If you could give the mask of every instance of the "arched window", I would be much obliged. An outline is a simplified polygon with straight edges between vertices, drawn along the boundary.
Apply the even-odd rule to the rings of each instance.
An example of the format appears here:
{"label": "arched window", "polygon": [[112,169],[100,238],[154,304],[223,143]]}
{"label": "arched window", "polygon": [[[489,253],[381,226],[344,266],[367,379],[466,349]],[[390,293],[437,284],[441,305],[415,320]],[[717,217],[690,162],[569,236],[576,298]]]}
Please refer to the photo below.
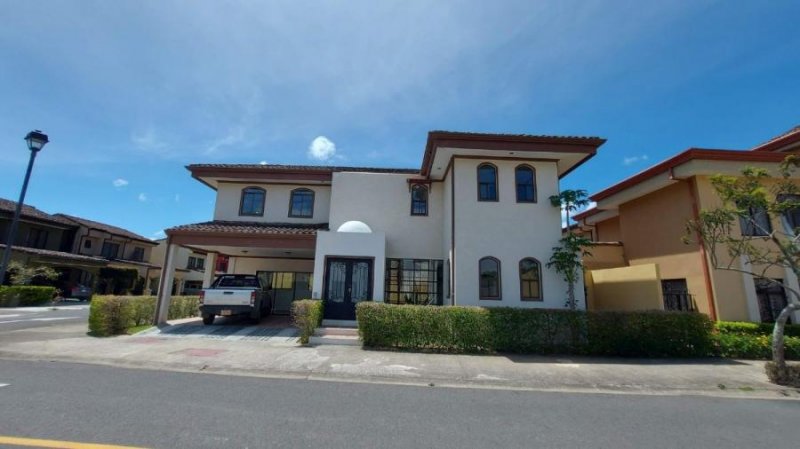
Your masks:
{"label": "arched window", "polygon": [[497,180],[497,168],[491,164],[485,163],[478,166],[477,172],[478,190],[478,201],[498,201]]}
{"label": "arched window", "polygon": [[479,260],[479,294],[481,300],[501,300],[501,282],[500,261],[493,257],[485,257]]}
{"label": "arched window", "polygon": [[523,258],[519,263],[519,269],[521,300],[526,301],[538,301],[542,300],[541,285],[541,265],[535,258]]}
{"label": "arched window", "polygon": [[517,202],[520,203],[525,202],[536,203],[535,169],[527,165],[519,165],[515,171],[516,193]]}
{"label": "arched window", "polygon": [[239,214],[241,216],[263,216],[264,212],[264,208],[266,191],[264,189],[257,187],[247,187],[242,190]]}
{"label": "arched window", "polygon": [[428,215],[428,188],[423,185],[417,184],[412,186],[411,191],[411,215],[422,216]]}
{"label": "arched window", "polygon": [[291,191],[289,210],[289,217],[304,218],[313,218],[314,200],[314,191],[306,188],[299,188]]}

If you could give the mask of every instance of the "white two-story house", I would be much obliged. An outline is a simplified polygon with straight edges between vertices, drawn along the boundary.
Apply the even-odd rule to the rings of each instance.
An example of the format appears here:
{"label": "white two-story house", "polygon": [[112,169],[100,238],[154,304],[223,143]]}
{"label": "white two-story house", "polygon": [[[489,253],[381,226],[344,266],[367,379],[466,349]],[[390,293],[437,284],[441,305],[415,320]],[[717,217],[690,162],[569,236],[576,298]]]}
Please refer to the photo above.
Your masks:
{"label": "white two-story house", "polygon": [[[420,169],[406,169],[318,166],[201,164],[187,166],[193,177],[217,192],[213,221],[183,225],[166,230],[168,242],[162,277],[171,277],[179,244],[201,249],[208,254],[206,264],[226,273],[257,274],[275,293],[275,313],[288,312],[292,300],[316,297],[325,300],[325,318],[333,320],[354,320],[356,303],[366,301],[406,304],[564,308],[567,286],[556,272],[544,266],[561,235],[561,213],[548,199],[559,192],[559,180],[594,155],[605,140],[598,138],[465,133],[430,131]],[[164,311],[169,300],[169,289],[159,290],[160,311]],[[209,284],[214,270],[206,270],[205,286]],[[162,279],[159,285],[172,285],[172,279]],[[164,322],[165,314],[160,312],[158,320]],[[578,303],[584,304],[581,291]]]}

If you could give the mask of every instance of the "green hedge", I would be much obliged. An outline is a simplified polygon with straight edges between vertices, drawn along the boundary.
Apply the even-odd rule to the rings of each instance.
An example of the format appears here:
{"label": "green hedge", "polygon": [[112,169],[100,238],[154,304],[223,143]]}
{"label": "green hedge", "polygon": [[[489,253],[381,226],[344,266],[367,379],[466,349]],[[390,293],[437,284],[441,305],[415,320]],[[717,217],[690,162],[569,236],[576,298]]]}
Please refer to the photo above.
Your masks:
{"label": "green hedge", "polygon": [[[89,316],[89,329],[91,334],[97,336],[106,336],[124,334],[129,328],[153,323],[155,315],[156,301],[155,296],[95,296],[91,302]],[[167,319],[176,319],[197,316],[199,315],[199,296],[172,296]]]}
{"label": "green hedge", "polygon": [[44,304],[52,300],[56,290],[55,287],[47,286],[0,286],[0,307],[35,306]]}
{"label": "green hedge", "polygon": [[[715,324],[717,331],[724,334],[751,335],[762,335],[771,336],[773,332],[774,324],[770,323],[735,322],[720,321]],[[786,324],[784,332],[785,336],[800,337],[800,325],[796,324]]]}
{"label": "green hedge", "polygon": [[[728,358],[762,360],[770,360],[772,357],[771,336],[767,335],[759,335],[739,334],[718,332],[714,335],[715,349],[714,354],[723,357]],[[790,360],[800,360],[800,338],[796,337],[784,337],[785,357]]]}
{"label": "green hedge", "polygon": [[323,317],[323,310],[324,306],[322,300],[299,300],[292,303],[292,324],[300,330],[300,343],[304,345],[308,343],[316,328],[321,325]]}
{"label": "green hedge", "polygon": [[695,357],[708,355],[713,351],[712,323],[705,315],[674,312],[591,312],[536,309],[419,306],[362,302],[357,307],[359,333],[365,346],[374,347],[455,352],[509,352],[539,354],[576,354],[642,357]]}

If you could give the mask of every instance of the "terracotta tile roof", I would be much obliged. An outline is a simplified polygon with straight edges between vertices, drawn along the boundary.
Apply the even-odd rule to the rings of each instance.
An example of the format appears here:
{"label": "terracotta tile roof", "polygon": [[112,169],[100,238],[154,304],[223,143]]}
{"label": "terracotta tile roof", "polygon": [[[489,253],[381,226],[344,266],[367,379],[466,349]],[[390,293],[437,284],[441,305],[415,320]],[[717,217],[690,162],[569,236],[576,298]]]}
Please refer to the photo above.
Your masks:
{"label": "terracotta tile roof", "polygon": [[[25,218],[43,220],[72,227],[76,227],[75,223],[57,215],[52,215],[44,212],[32,206],[23,204],[21,216]],[[17,202],[6,199],[0,198],[0,211],[7,212],[13,216],[17,203]]]}
{"label": "terracotta tile roof", "polygon": [[54,215],[60,217],[75,224],[78,224],[90,228],[98,229],[102,231],[128,238],[145,242],[157,245],[157,243],[147,238],[122,228],[95,221],[60,213]]}
{"label": "terracotta tile roof", "polygon": [[[103,265],[107,264],[108,260],[98,257],[89,256],[57,251],[17,246],[12,246],[12,253],[17,252],[27,254],[60,259],[87,262],[91,262]],[[0,243],[0,250],[5,250],[6,245]]]}
{"label": "terracotta tile roof", "polygon": [[206,222],[182,225],[167,229],[165,232],[169,233],[180,232],[222,232],[242,234],[283,234],[306,235],[314,235],[319,230],[328,230],[328,223],[307,224],[293,223],[271,223],[228,221],[217,220]]}
{"label": "terracotta tile roof", "polygon": [[301,165],[263,164],[190,164],[186,168],[190,170],[201,169],[235,169],[262,170],[266,172],[275,171],[298,172],[323,172],[327,173],[338,172],[363,172],[386,173],[413,174],[418,174],[420,169],[400,168],[358,167],[344,166]]}
{"label": "terracotta tile roof", "polygon": [[605,143],[605,139],[595,136],[574,136],[552,135],[542,135],[518,133],[492,133],[470,132],[439,130],[433,130],[428,133],[437,137],[459,138],[463,137],[470,138],[497,139],[506,140],[538,140],[552,142],[559,141],[565,143],[571,141],[578,143],[595,144]]}
{"label": "terracotta tile roof", "polygon": [[763,143],[751,149],[751,151],[773,151],[800,141],[800,124],[779,135],[774,137]]}

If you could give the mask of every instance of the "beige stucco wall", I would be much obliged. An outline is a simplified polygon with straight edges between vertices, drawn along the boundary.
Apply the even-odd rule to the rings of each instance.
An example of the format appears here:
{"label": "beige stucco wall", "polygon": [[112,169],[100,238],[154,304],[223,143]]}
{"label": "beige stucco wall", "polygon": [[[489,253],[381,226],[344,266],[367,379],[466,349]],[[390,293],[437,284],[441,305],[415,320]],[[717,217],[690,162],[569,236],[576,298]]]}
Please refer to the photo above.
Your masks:
{"label": "beige stucco wall", "polygon": [[[318,185],[294,185],[254,183],[240,183],[220,182],[217,191],[214,214],[214,220],[224,220],[258,222],[307,223],[328,223],[330,206],[331,187]],[[240,216],[239,212],[242,190],[250,186],[263,188],[266,192],[263,216]],[[298,188],[306,188],[314,191],[313,217],[305,218],[289,217],[289,207],[291,191]]]}
{"label": "beige stucco wall", "polygon": [[590,274],[589,291],[591,299],[587,302],[592,310],[607,311],[658,310],[663,309],[662,292],[659,274],[659,268],[655,263],[601,270],[592,270]]}
{"label": "beige stucco wall", "polygon": [[614,217],[595,224],[595,237],[597,241],[604,242],[614,242],[621,241],[622,239],[620,228],[620,221],[619,217]]}
{"label": "beige stucco wall", "polygon": [[275,271],[298,272],[308,272],[310,273],[314,271],[314,259],[288,259],[266,258],[244,257],[231,257],[229,261],[228,272],[232,274],[256,274],[257,271]]}
{"label": "beige stucco wall", "polygon": [[624,247],[620,244],[608,244],[600,243],[588,248],[590,255],[584,257],[584,267],[589,270],[622,267],[627,265],[624,252]]}

